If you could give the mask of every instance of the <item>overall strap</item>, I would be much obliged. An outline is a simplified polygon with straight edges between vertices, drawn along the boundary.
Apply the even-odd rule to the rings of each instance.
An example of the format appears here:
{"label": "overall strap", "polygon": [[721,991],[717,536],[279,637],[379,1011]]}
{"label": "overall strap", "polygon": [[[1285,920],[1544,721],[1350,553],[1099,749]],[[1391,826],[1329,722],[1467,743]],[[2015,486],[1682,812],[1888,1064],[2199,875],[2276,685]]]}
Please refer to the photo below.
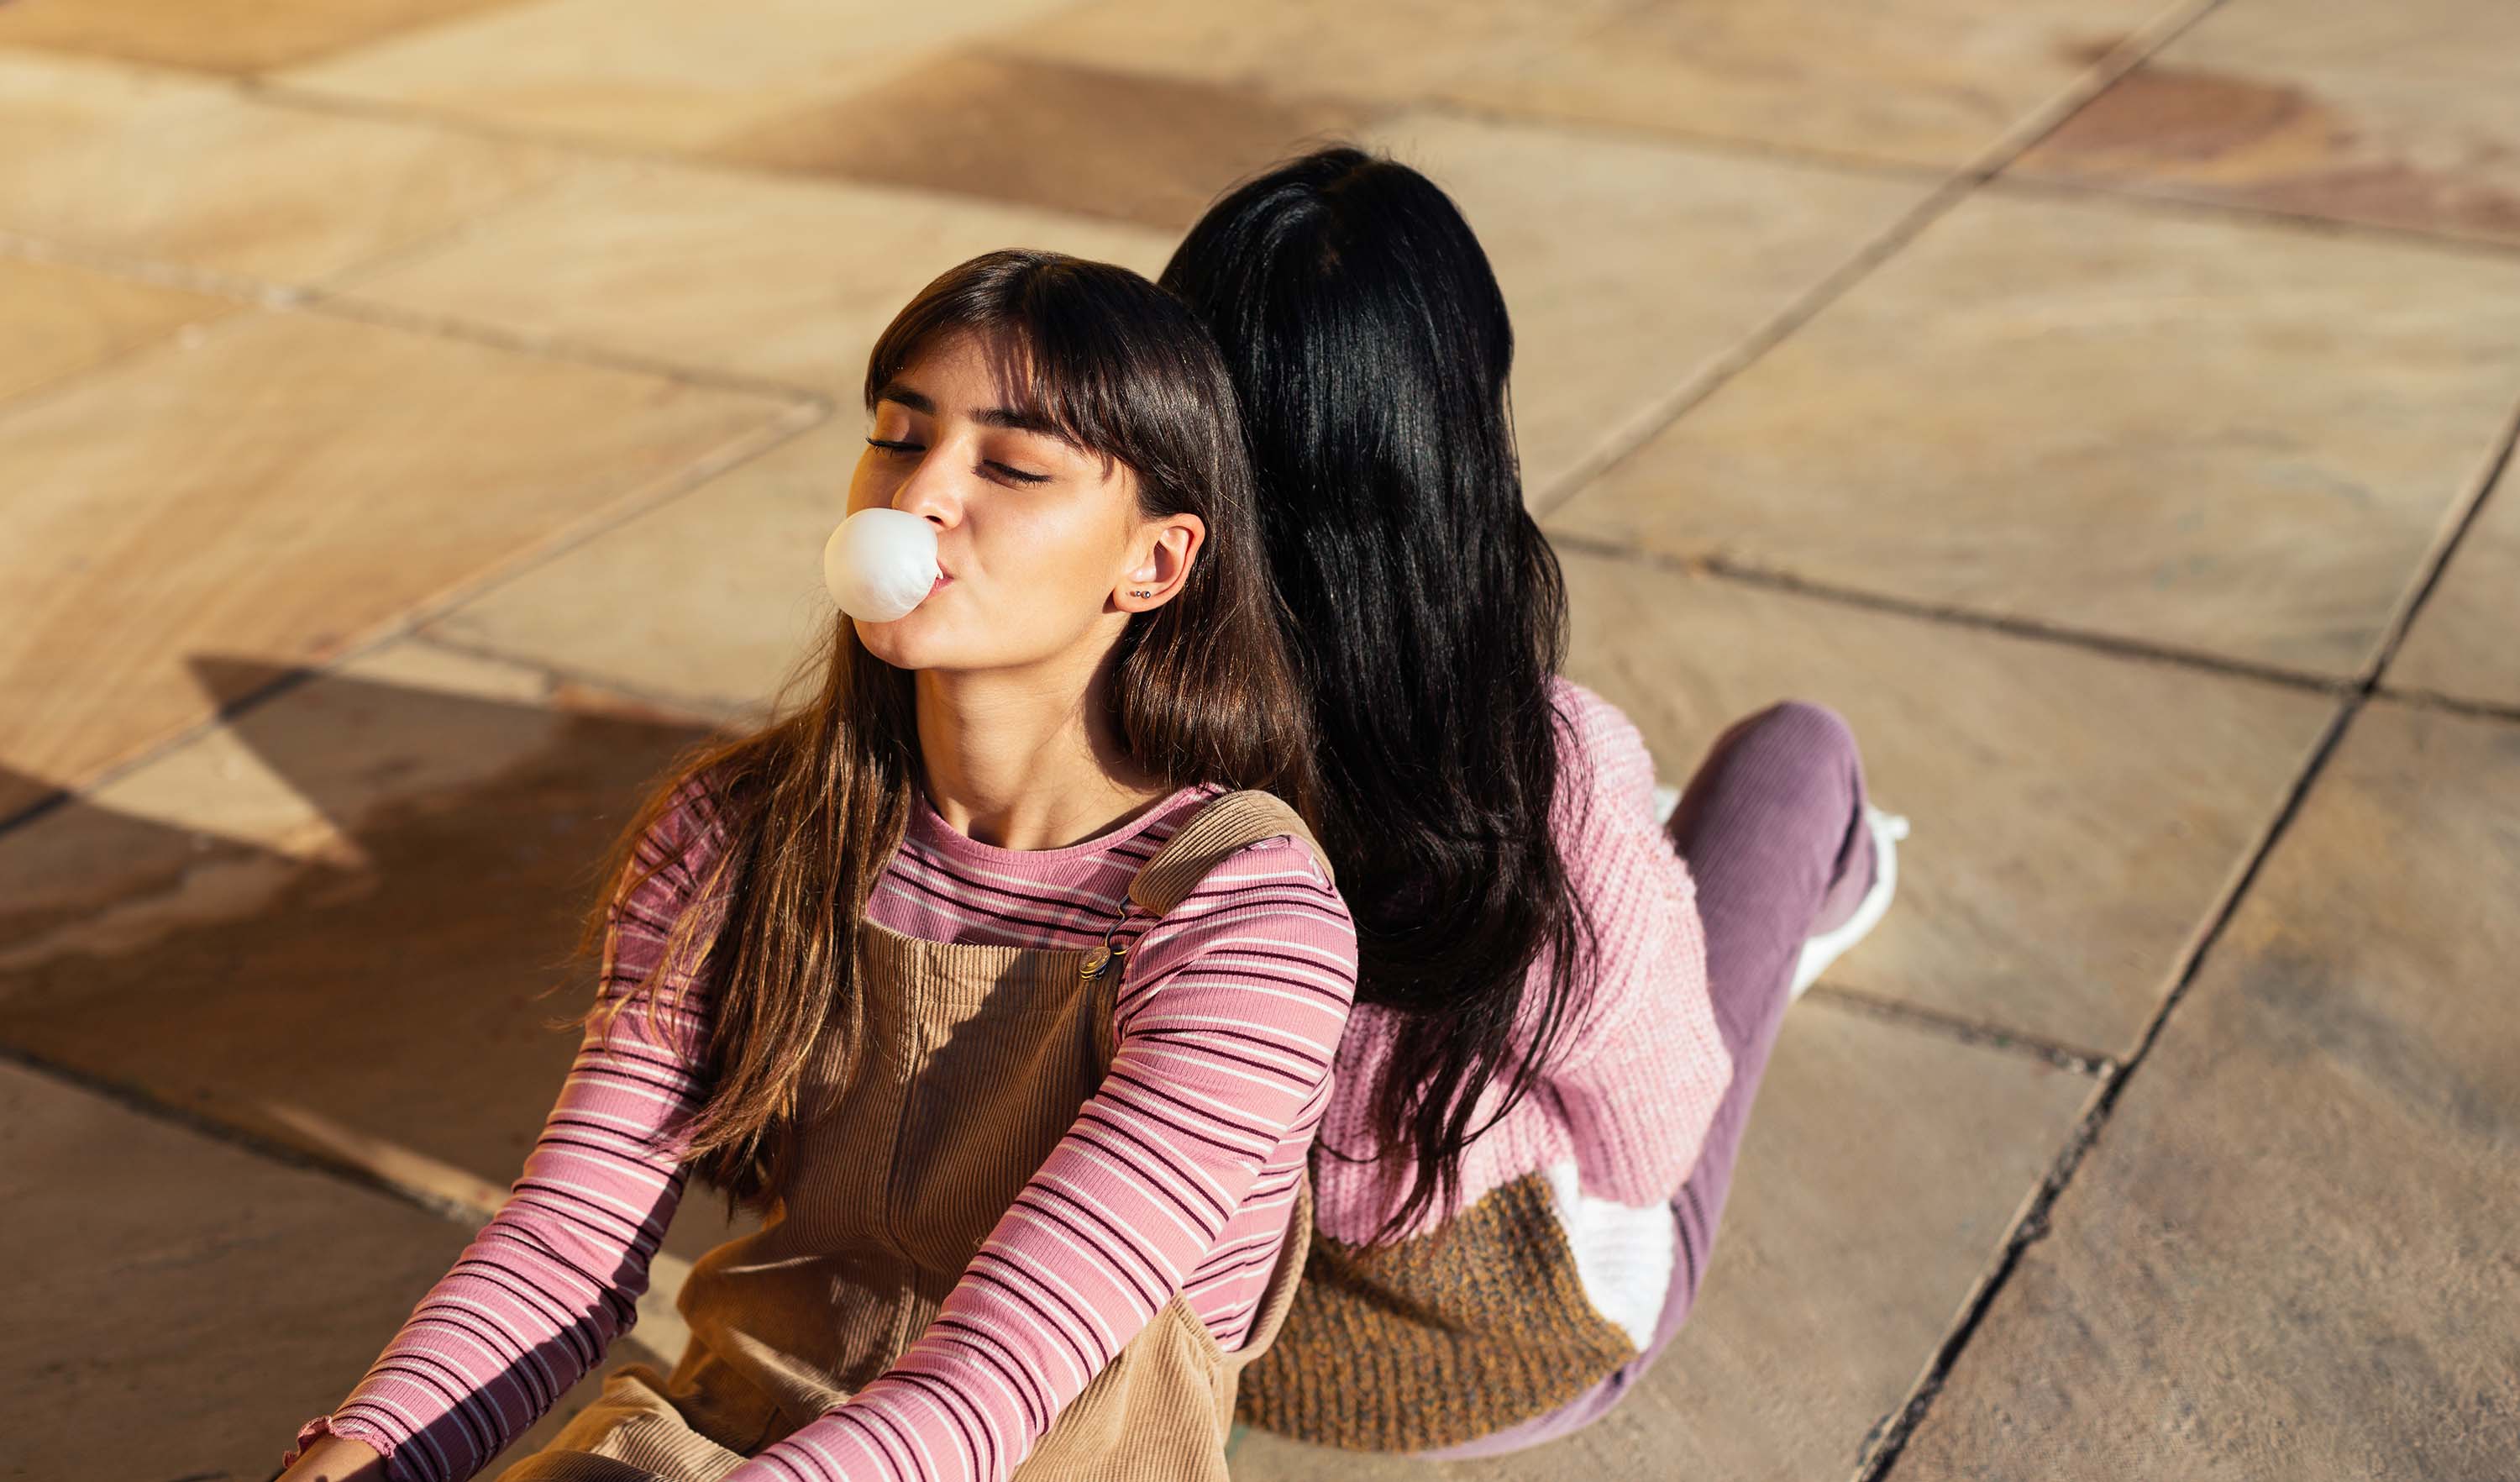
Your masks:
{"label": "overall strap", "polygon": [[1275,795],[1258,789],[1227,792],[1211,800],[1141,868],[1130,886],[1129,898],[1143,910],[1160,918],[1174,908],[1227,856],[1256,841],[1290,833],[1311,849],[1325,874],[1336,885],[1328,859],[1294,808]]}

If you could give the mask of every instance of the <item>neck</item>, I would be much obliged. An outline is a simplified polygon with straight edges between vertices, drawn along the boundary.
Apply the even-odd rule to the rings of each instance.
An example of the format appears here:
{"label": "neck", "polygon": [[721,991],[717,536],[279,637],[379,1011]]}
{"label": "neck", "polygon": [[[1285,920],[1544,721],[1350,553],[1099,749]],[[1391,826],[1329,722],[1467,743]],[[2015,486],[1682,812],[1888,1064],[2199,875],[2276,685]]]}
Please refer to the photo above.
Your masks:
{"label": "neck", "polygon": [[1067,662],[1017,670],[949,672],[922,670],[916,675],[916,715],[925,787],[931,804],[946,823],[972,839],[1006,849],[1042,850],[1081,843],[1126,823],[1174,790],[1164,780],[1145,773],[1127,757],[1108,721],[1111,660],[1107,651],[1085,669]]}

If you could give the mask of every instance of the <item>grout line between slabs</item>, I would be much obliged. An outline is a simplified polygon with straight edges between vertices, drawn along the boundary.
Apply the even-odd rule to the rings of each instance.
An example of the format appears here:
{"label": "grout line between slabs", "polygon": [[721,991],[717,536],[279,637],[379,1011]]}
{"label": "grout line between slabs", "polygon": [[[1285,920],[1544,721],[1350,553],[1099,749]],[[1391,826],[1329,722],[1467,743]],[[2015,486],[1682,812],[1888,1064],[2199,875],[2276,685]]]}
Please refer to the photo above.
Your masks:
{"label": "grout line between slabs", "polygon": [[2065,200],[2131,205],[2142,209],[2228,220],[2316,237],[2406,247],[2437,249],[2461,256],[2507,262],[2520,258],[2520,243],[2358,219],[2321,216],[2303,211],[2179,194],[2175,192],[2048,175],[2005,173],[1991,182],[2004,192]]}
{"label": "grout line between slabs", "polygon": [[1966,1018],[1951,1012],[1859,989],[1822,981],[1808,988],[1805,998],[1829,1005],[1832,1009],[1965,1044],[2008,1053],[2085,1076],[2105,1079],[2115,1074],[2119,1066],[2110,1055],[2062,1044],[2019,1030]]}
{"label": "grout line between slabs", "polygon": [[2401,690],[2383,686],[2374,692],[2373,697],[2412,708],[2437,711],[2472,719],[2515,723],[2520,723],[2520,703],[2467,698],[2431,691],[2414,689]]}
{"label": "grout line between slabs", "polygon": [[1929,1414],[1961,1353],[2011,1278],[2028,1246],[2047,1236],[2051,1209],[2103,1131],[2121,1095],[2195,984],[2212,953],[2364,708],[2383,694],[2381,680],[2511,462],[2520,438],[2520,406],[2515,406],[2494,450],[2482,464],[2474,484],[2427,554],[2421,575],[2402,601],[2372,655],[2330,721],[2256,849],[2187,954],[2172,987],[2124,1064],[2100,1085],[2089,1109],[2018,1219],[1993,1270],[1975,1291],[1903,1405],[1879,1430],[1878,1446],[1859,1460],[1858,1482],[1880,1482],[1890,1476],[1906,1447]]}
{"label": "grout line between slabs", "polygon": [[2275,849],[2290,829],[2363,704],[2362,695],[2349,696],[2327,723],[2305,767],[2295,779],[2270,827],[2187,951],[2174,982],[2135,1049],[2115,1070],[2101,1079],[2089,1106],[2011,1227],[1994,1264],[1929,1360],[1906,1400],[1876,1429],[1877,1446],[1859,1460],[1858,1482],[1877,1482],[1891,1475],[1907,1445],[1926,1417],[1959,1358],[2030,1246],[2047,1236],[2052,1208],[2104,1130],[2125,1088],[2148,1056],[2173,1012],[2186,998],[2210,956]]}
{"label": "grout line between slabs", "polygon": [[767,396],[797,405],[811,405],[826,417],[836,407],[832,397],[812,387],[738,372],[700,368],[553,336],[531,334],[461,318],[422,313],[330,290],[310,290],[296,306],[300,312],[477,344],[517,354],[653,377],[702,388]]}
{"label": "grout line between slabs", "polygon": [[453,637],[436,631],[414,630],[403,641],[456,655],[532,671],[559,685],[567,685],[614,696],[698,724],[718,728],[744,722],[746,706],[741,702],[682,695],[656,690],[613,676],[578,668],[539,655],[507,650],[497,645]]}
{"label": "grout line between slabs", "polygon": [[2482,517],[2487,502],[2493,498],[2513,459],[2515,444],[2520,444],[2520,403],[2516,403],[2505,422],[2498,443],[2482,463],[2473,485],[2436,538],[2421,579],[2408,590],[2362,678],[2364,695],[2377,690],[2412,628],[2413,622],[2438,589],[2453,555]]}
{"label": "grout line between slabs", "polygon": [[307,681],[337,672],[358,659],[415,634],[422,627],[539,568],[609,531],[674,502],[707,482],[792,441],[827,421],[829,409],[799,402],[693,462],[535,541],[507,553],[471,575],[373,625],[365,635],[319,661],[294,664],[278,677],[218,706],[215,710],[127,753],[1,819],[0,837],[99,789],[209,734],[224,723]]}
{"label": "grout line between slabs", "polygon": [[2062,122],[2212,10],[2221,0],[2193,0],[2134,33],[2047,105],[2035,111],[1787,305],[1659,402],[1643,409],[1529,502],[1536,520],[1555,511],[1586,485],[1610,471],[1845,294]]}
{"label": "grout line between slabs", "polygon": [[0,1044],[0,1062],[10,1063],[40,1077],[97,1097],[149,1119],[188,1131],[261,1158],[380,1192],[453,1222],[478,1226],[487,1216],[470,1201],[445,1192],[389,1179],[357,1159],[321,1152],[300,1144],[246,1128],[234,1122],[167,1100],[140,1087],[116,1081],[13,1045]]}
{"label": "grout line between slabs", "polygon": [[2355,690],[2358,678],[2326,675],[2016,615],[1924,602],[1889,594],[1826,584],[1720,558],[1676,557],[1567,532],[1550,532],[1552,545],[1598,559],[1761,588],[1815,602],[1989,632],[2018,639],[2083,649],[2115,656],[2197,670],[2317,694],[2341,695]]}
{"label": "grout line between slabs", "polygon": [[[0,229],[0,257],[39,263],[70,265],[178,291],[235,301],[243,308],[333,318],[487,346],[516,354],[647,376],[706,389],[731,390],[832,409],[832,397],[808,385],[618,351],[555,336],[538,336],[449,316],[424,314],[354,296],[355,289],[337,286],[338,280],[401,253],[397,248],[300,286],[244,277],[219,270],[171,263]],[[175,344],[186,328],[206,332],[237,319],[231,314],[182,327],[0,401],[0,416],[10,415],[143,354]]]}

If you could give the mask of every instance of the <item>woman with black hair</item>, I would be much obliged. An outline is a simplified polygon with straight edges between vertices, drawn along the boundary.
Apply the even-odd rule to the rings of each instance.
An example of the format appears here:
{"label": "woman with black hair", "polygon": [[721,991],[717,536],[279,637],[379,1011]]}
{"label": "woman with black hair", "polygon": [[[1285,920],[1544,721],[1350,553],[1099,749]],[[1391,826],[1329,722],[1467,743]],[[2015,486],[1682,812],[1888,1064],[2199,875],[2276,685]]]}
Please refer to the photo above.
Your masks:
{"label": "woman with black hair", "polygon": [[1453,202],[1415,169],[1346,147],[1296,159],[1230,193],[1190,232],[1161,279],[1210,324],[1238,386],[1282,618],[1319,734],[1317,835],[1336,870],[1359,935],[1359,990],[1314,1158],[1317,1231],[1305,1280],[1276,1346],[1243,1373],[1239,1414],[1259,1427],[1337,1447],[1456,1457],[1520,1450],[1603,1415],[1668,1344],[1689,1311],[1721,1214],[1747,1112],[1787,1002],[1878,919],[1894,887],[1898,821],[1868,806],[1851,733],[1830,711],[1788,702],[1727,731],[1671,810],[1637,731],[1612,705],[1560,676],[1566,599],[1556,560],[1524,505],[1507,395],[1513,337],[1486,256]]}

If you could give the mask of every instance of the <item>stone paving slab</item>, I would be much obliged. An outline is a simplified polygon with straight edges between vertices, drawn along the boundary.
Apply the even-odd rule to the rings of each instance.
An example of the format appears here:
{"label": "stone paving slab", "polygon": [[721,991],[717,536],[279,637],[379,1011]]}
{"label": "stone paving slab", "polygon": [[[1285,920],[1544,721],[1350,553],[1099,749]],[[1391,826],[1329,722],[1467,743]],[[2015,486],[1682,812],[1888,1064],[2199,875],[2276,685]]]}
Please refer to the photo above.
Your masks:
{"label": "stone paving slab", "polygon": [[1616,1411],[1577,1436],[1505,1460],[1440,1465],[1311,1448],[1261,1433],[1248,1434],[1233,1460],[1236,1482],[1369,1482],[1376,1478],[1549,1479],[1578,1476],[1619,1482],[1703,1476],[1738,1482],[1843,1477],[1852,1474],[1877,1421],[1898,1407],[1957,1311],[1964,1304],[2097,1082],[2017,1054],[1970,1045],[1809,999],[1791,1009],[1761,1088],[1697,1309],[1668,1354]]}
{"label": "stone paving slab", "polygon": [[[0,1266],[30,1279],[12,1282],[13,1358],[0,1363],[7,1445],[0,1447],[0,1476],[22,1479],[99,1477],[263,1482],[300,1424],[336,1405],[472,1235],[470,1230],[366,1189],[270,1159],[15,1064],[0,1060],[0,1190],[10,1214],[0,1225]],[[539,1446],[601,1387],[595,1376],[569,1391],[519,1447]],[[624,1340],[607,1362],[654,1362],[634,1340]]]}
{"label": "stone paving slab", "polygon": [[692,369],[743,374],[820,391],[842,402],[858,422],[867,354],[885,324],[937,274],[980,252],[1010,247],[1049,247],[1156,273],[1172,247],[1169,236],[1133,227],[929,193],[662,165],[634,170],[597,170],[445,246],[344,280],[347,297],[486,326],[519,336],[594,347]]}
{"label": "stone paving slab", "polygon": [[225,72],[248,72],[295,63],[512,0],[15,0],[0,12],[0,45],[30,46],[121,57],[146,63]]}
{"label": "stone paving slab", "polygon": [[235,300],[119,278],[74,264],[0,259],[0,405],[167,336],[183,326],[220,318],[244,306]]}
{"label": "stone paving slab", "polygon": [[1549,44],[1487,57],[1448,81],[1443,94],[1472,106],[1565,119],[1642,127],[1876,160],[1954,168],[1975,159],[2070,89],[2128,37],[2189,8],[2148,0],[1902,0],[1849,7],[1823,0],[1773,0],[1760,4],[1709,5],[1692,0],[1656,0],[1549,38]]}
{"label": "stone paving slab", "polygon": [[206,79],[68,56],[0,50],[0,226],[65,245],[292,284],[304,283],[416,241],[517,199],[558,177],[563,160],[540,146],[481,139],[395,121],[278,107]]}
{"label": "stone paving slab", "polygon": [[254,313],[213,323],[200,337],[131,358],[0,421],[0,486],[10,490],[11,538],[0,546],[0,586],[12,592],[12,621],[0,627],[0,765],[32,779],[0,784],[0,817],[16,811],[49,785],[73,785],[210,713],[183,655],[220,650],[317,662],[402,610],[605,512],[775,423],[789,403],[317,316]]}
{"label": "stone paving slab", "polygon": [[1512,407],[1526,495],[1542,509],[1560,498],[1596,462],[1640,437],[1677,394],[1880,237],[1930,191],[1930,182],[1738,157],[1561,128],[1495,122],[1422,111],[1397,116],[1367,131],[1368,140],[1423,171],[1457,201],[1493,266],[1510,310],[1516,338]]}
{"label": "stone paving slab", "polygon": [[1627,561],[1563,551],[1575,632],[1569,673],[1621,706],[1645,734],[1664,782],[1678,786],[1733,719],[1786,697],[1823,701],[1847,716],[1860,741],[1874,800],[1912,819],[1894,911],[1822,981],[2094,1055],[2130,1054],[2189,946],[2251,854],[2335,709],[2324,695],[1844,606]]}
{"label": "stone paving slab", "polygon": [[2520,710],[2520,466],[2507,469],[2450,560],[2440,583],[2418,612],[2404,644],[2384,676],[2388,687]]}
{"label": "stone paving slab", "polygon": [[[493,1206],[519,1169],[577,1048],[574,1027],[553,1027],[591,1003],[592,965],[567,961],[580,917],[596,898],[596,868],[644,784],[703,731],[696,722],[487,661],[405,642],[300,684],[87,796],[0,835],[0,1044],[478,1210]],[[668,1248],[695,1255],[722,1237],[727,1223],[708,1197],[690,1198]],[[248,660],[205,661],[203,687],[232,694],[260,686],[274,671]]]}
{"label": "stone paving slab", "polygon": [[957,41],[1049,12],[1056,0],[969,0],[956,5],[900,5],[881,0],[719,0],[702,7],[672,0],[529,0],[278,74],[292,87],[442,112],[509,127],[650,149],[696,149],[878,83]]}
{"label": "stone paving slab", "polygon": [[2474,492],[2520,394],[2520,262],[2399,242],[2354,240],[2188,211],[1985,192],[1973,196],[1804,327],[1553,516],[1550,527],[1685,557],[1710,557],[1835,587],[2099,633],[2317,674],[2352,676],[2367,663],[2451,516]]}
{"label": "stone paving slab", "polygon": [[1567,0],[1543,7],[1509,0],[1285,0],[1256,7],[1230,0],[1085,0],[993,34],[986,43],[997,52],[1266,92],[1283,98],[1331,98],[1395,107],[1427,101],[1441,93],[1444,82],[1470,67],[1563,44],[1566,38],[1627,8],[1623,0]]}
{"label": "stone paving slab", "polygon": [[2220,6],[2027,154],[2014,168],[2044,178],[2512,245],[2520,244],[2520,11],[2498,0],[2415,0],[2386,5],[2333,4],[2323,0],[2251,0]]}
{"label": "stone paving slab", "polygon": [[968,195],[1181,232],[1230,183],[1324,138],[1351,134],[1378,111],[1344,99],[1274,96],[1255,86],[1148,74],[976,49],[957,50],[879,85],[758,125],[712,148],[711,156],[747,164]]}
{"label": "stone paving slab", "polygon": [[2509,1236],[2520,1216],[2520,1035],[2511,966],[2520,950],[2520,726],[2380,703],[2359,717],[2253,890],[2052,1211],[2050,1236],[2033,1246],[1972,1338],[1892,1478],[2245,1479],[2485,1478],[2520,1475],[2520,1281]]}
{"label": "stone paving slab", "polygon": [[821,427],[466,603],[421,630],[456,646],[519,655],[594,680],[671,699],[712,716],[761,718],[785,681],[810,660],[812,648],[838,616],[821,577],[821,549],[843,513],[850,471],[864,449],[864,419],[851,407]]}

